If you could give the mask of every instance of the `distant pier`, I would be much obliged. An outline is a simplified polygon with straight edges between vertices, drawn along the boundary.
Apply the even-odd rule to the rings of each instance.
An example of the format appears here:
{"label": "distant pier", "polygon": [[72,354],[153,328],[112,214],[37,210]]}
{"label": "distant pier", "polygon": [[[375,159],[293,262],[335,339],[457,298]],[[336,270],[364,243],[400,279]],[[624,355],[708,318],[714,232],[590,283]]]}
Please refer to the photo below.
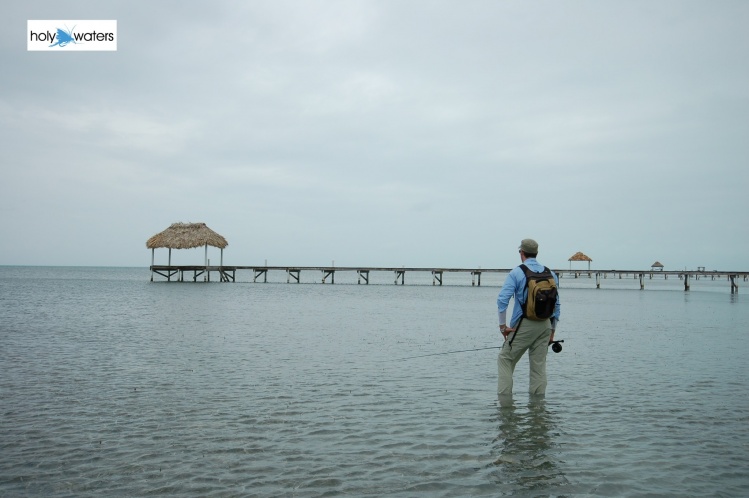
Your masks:
{"label": "distant pier", "polygon": [[[235,282],[237,272],[244,271],[252,272],[252,282],[267,282],[269,272],[285,272],[287,283],[300,283],[302,272],[315,272],[319,274],[321,283],[335,284],[335,273],[346,272],[357,274],[357,284],[370,284],[370,273],[391,273],[394,285],[406,285],[406,273],[426,273],[432,275],[432,286],[442,286],[444,273],[457,273],[470,276],[471,286],[481,286],[481,275],[487,273],[507,274],[513,269],[451,268],[389,267],[283,266],[266,266],[152,265],[151,269],[151,282],[156,274],[169,281],[185,282],[185,280],[211,282],[213,273],[213,280],[221,282]],[[738,281],[749,281],[749,272],[735,271],[709,271],[701,269],[694,271],[636,270],[588,270],[554,269],[560,279],[575,278],[595,278],[596,288],[601,288],[601,281],[610,278],[629,278],[638,279],[640,289],[644,290],[646,280],[676,278],[683,281],[685,291],[690,291],[690,281],[704,279],[716,280],[725,279],[729,284],[731,294],[738,292]]]}

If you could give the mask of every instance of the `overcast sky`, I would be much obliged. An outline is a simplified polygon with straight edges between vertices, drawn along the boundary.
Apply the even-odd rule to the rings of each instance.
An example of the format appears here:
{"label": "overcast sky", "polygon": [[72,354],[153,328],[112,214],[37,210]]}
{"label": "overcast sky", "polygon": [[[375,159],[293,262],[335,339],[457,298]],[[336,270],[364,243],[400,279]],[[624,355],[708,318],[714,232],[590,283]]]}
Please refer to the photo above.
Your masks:
{"label": "overcast sky", "polygon": [[[149,266],[152,257],[145,240],[176,222],[203,222],[228,239],[225,264],[392,266],[508,268],[518,263],[517,246],[524,236],[539,240],[541,263],[566,269],[570,255],[582,250],[600,269],[647,269],[657,259],[669,269],[749,270],[749,1],[480,1],[119,1],[8,1],[0,3],[0,264]],[[117,19],[118,52],[26,52],[26,22],[30,19]],[[174,252],[175,263],[201,263],[202,249]],[[166,250],[156,251],[156,263],[166,263]]]}

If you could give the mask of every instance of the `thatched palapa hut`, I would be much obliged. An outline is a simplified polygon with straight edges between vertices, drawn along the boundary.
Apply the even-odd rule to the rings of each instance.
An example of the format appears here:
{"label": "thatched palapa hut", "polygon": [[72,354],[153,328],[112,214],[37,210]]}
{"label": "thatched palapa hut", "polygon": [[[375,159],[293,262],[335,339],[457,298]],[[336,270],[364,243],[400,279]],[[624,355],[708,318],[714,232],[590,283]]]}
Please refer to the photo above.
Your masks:
{"label": "thatched palapa hut", "polygon": [[664,265],[658,261],[657,261],[651,265],[651,269],[654,270],[657,268],[661,271],[663,271]]}
{"label": "thatched palapa hut", "polygon": [[587,261],[588,263],[588,270],[590,270],[590,262],[593,260],[582,252],[578,252],[571,256],[568,261],[570,262],[570,271],[571,269],[572,261]]}
{"label": "thatched palapa hut", "polygon": [[152,267],[154,263],[154,252],[156,248],[169,248],[169,261],[168,265],[171,266],[171,249],[184,249],[195,248],[205,246],[205,266],[208,266],[207,250],[209,245],[221,249],[221,266],[223,266],[223,250],[228,244],[225,238],[212,230],[204,223],[174,223],[165,230],[151,237],[146,243],[146,247],[152,250]]}

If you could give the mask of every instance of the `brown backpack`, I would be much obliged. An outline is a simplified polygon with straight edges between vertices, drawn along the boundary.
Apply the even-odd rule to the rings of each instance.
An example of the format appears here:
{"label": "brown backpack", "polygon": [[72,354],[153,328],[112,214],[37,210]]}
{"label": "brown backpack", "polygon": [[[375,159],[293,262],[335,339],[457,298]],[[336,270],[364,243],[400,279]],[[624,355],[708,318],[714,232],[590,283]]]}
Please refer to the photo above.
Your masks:
{"label": "brown backpack", "polygon": [[558,296],[558,291],[555,279],[548,267],[544,267],[543,272],[537,273],[532,271],[524,264],[520,265],[526,277],[527,300],[523,307],[523,316],[531,320],[540,321],[546,320],[553,315]]}

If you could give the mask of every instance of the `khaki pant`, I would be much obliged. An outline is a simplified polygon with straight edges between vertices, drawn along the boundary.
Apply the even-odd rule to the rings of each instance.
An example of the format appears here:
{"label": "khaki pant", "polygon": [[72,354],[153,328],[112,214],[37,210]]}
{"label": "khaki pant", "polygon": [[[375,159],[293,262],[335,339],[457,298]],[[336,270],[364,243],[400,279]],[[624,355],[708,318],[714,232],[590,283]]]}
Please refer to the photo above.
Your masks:
{"label": "khaki pant", "polygon": [[500,351],[498,358],[498,394],[503,395],[511,394],[513,386],[513,375],[516,364],[525,352],[529,352],[530,373],[529,394],[545,394],[547,384],[546,361],[549,341],[551,333],[551,325],[550,320],[540,321],[535,321],[528,319],[523,319],[517,331],[507,337]]}

